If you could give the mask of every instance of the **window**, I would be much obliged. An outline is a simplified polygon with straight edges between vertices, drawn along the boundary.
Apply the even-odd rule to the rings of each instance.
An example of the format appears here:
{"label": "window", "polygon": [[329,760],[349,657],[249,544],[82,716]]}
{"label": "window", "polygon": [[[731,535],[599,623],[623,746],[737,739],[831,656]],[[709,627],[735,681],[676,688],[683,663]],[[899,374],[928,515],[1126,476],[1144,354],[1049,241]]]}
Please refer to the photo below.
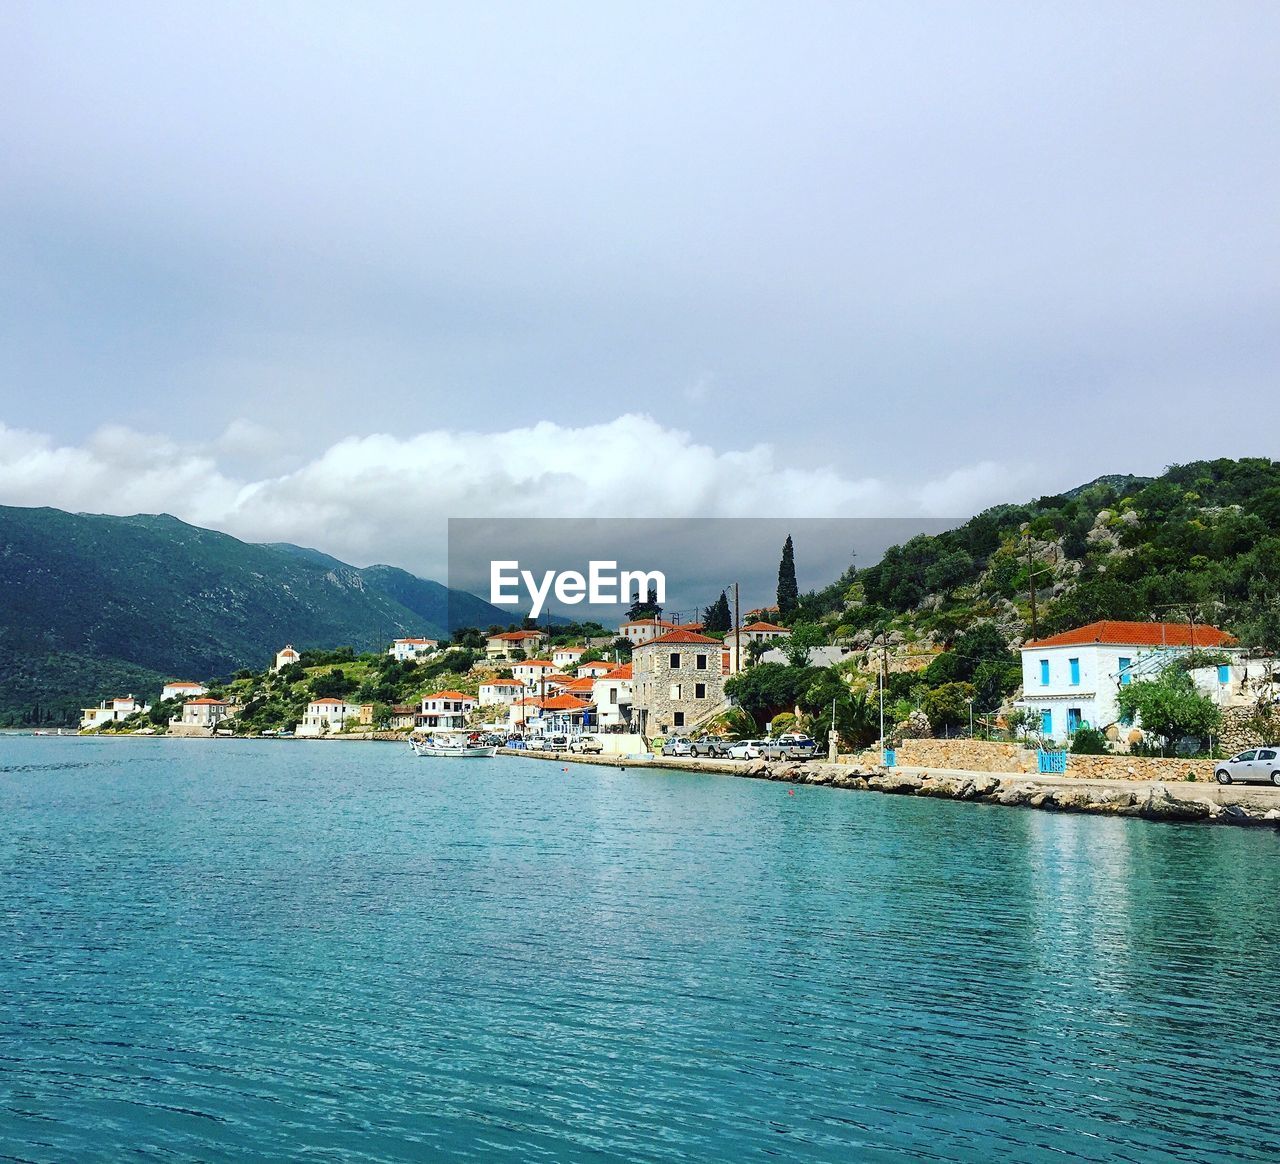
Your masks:
{"label": "window", "polygon": [[618,704],[618,689],[612,686],[609,690],[609,694],[608,701],[613,704]]}
{"label": "window", "polygon": [[697,683],[695,686],[695,699],[706,699],[706,683]]}
{"label": "window", "polygon": [[1258,750],[1257,758],[1261,761],[1268,761],[1276,759],[1276,754],[1275,750],[1267,749]]}
{"label": "window", "polygon": [[1050,682],[1050,665],[1048,659],[1040,659],[1040,682],[1042,686],[1048,686]]}
{"label": "window", "polygon": [[698,654],[695,658],[695,668],[701,670],[707,669],[707,655],[703,654]]}
{"label": "window", "polygon": [[1257,754],[1256,750],[1250,750],[1240,753],[1235,759],[1238,761],[1244,762],[1253,761]]}
{"label": "window", "polygon": [[1070,658],[1069,663],[1070,681],[1071,685],[1076,686],[1080,685],[1080,662],[1078,658]]}
{"label": "window", "polygon": [[1083,721],[1081,708],[1069,708],[1067,712],[1067,729],[1068,735],[1073,735],[1081,726]]}
{"label": "window", "polygon": [[672,652],[669,657],[671,669],[680,669],[681,658],[680,654],[676,652]]}
{"label": "window", "polygon": [[1048,735],[1052,735],[1052,709],[1046,708],[1041,710],[1041,725],[1040,730],[1042,734]]}
{"label": "window", "polygon": [[680,711],[676,711],[673,715],[673,723],[675,727],[683,727],[685,724],[685,717],[684,713]]}
{"label": "window", "polygon": [[1226,664],[1218,665],[1218,682],[1222,685],[1227,685],[1230,681],[1230,666]]}
{"label": "window", "polygon": [[1118,669],[1120,685],[1128,685],[1131,681],[1131,677],[1130,670],[1132,663],[1131,657],[1119,657],[1118,662]]}
{"label": "window", "polygon": [[670,701],[677,702],[682,699],[682,686],[679,684],[671,684],[669,692]]}

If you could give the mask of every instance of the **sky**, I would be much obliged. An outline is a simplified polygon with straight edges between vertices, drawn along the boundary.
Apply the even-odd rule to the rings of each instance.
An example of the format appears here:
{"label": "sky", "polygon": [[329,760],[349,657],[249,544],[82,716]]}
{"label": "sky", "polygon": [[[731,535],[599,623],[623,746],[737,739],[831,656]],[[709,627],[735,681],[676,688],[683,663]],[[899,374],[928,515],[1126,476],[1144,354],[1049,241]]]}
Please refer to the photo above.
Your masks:
{"label": "sky", "polygon": [[116,513],[163,511],[246,538],[311,544],[360,565],[381,560],[439,576],[447,517],[964,517],[990,504],[1051,493],[1111,472],[1149,473],[1198,457],[1274,454],[1280,341],[1280,5],[1266,3],[349,4],[12,3],[0,6],[0,503]]}

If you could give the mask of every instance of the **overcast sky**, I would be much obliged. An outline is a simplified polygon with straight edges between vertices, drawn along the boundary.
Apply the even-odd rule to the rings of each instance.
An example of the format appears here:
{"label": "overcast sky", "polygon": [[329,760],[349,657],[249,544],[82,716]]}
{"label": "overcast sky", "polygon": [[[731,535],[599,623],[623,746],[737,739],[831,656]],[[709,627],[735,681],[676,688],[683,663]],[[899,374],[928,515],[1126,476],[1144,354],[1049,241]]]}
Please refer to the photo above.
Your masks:
{"label": "overcast sky", "polygon": [[873,4],[50,4],[10,0],[0,21],[0,503],[118,512],[163,510],[246,537],[307,542],[350,559],[436,569],[439,519],[488,515],[965,515],[985,505],[1208,455],[1275,455],[1280,344],[1280,4],[1269,3]]}

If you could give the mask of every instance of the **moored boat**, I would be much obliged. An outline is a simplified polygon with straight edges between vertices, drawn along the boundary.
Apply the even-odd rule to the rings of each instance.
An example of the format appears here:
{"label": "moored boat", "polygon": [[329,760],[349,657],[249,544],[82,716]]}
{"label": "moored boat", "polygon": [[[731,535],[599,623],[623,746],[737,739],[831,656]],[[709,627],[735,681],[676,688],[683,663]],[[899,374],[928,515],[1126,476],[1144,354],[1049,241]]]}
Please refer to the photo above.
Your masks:
{"label": "moored boat", "polygon": [[453,734],[437,733],[425,738],[410,737],[410,744],[416,756],[467,758],[480,758],[493,756],[496,751],[496,746],[484,744],[477,733],[461,733]]}

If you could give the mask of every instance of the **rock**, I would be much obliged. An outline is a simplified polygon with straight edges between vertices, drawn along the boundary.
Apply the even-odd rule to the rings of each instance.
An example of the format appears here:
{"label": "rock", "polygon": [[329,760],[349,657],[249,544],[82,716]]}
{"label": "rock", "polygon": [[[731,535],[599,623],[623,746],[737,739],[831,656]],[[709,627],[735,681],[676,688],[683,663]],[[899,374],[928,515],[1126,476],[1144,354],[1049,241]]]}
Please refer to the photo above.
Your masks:
{"label": "rock", "polygon": [[964,798],[979,798],[989,796],[1001,790],[1002,782],[998,777],[988,774],[974,775],[966,784],[972,789],[971,795]]}
{"label": "rock", "polygon": [[1056,793],[1052,790],[1042,790],[1031,795],[1027,802],[1029,807],[1041,809],[1052,809],[1058,807]]}
{"label": "rock", "polygon": [[1134,793],[1127,791],[1111,791],[1091,800],[1091,811],[1102,813],[1119,813],[1125,810],[1133,808],[1137,803],[1137,799]]}
{"label": "rock", "polygon": [[769,769],[767,764],[761,759],[757,759],[749,762],[743,770],[744,774],[750,777],[767,778],[769,774]]}
{"label": "rock", "polygon": [[1035,790],[1031,785],[1017,784],[1002,790],[995,798],[999,804],[1009,806],[1023,806],[1028,804]]}
{"label": "rock", "polygon": [[1270,821],[1275,821],[1280,820],[1280,809],[1273,809],[1275,808],[1269,810],[1264,814],[1262,819]]}
{"label": "rock", "polygon": [[1201,801],[1184,800],[1173,796],[1163,784],[1157,784],[1151,790],[1147,797],[1138,807],[1138,815],[1151,820],[1180,821],[1203,820],[1209,816],[1209,808],[1207,802]]}
{"label": "rock", "polygon": [[891,794],[913,794],[921,788],[923,782],[919,777],[896,773],[873,776],[868,782],[868,786],[874,790]]}
{"label": "rock", "polygon": [[943,775],[925,776],[917,793],[922,796],[945,798],[955,798],[957,794],[961,783],[955,777]]}

